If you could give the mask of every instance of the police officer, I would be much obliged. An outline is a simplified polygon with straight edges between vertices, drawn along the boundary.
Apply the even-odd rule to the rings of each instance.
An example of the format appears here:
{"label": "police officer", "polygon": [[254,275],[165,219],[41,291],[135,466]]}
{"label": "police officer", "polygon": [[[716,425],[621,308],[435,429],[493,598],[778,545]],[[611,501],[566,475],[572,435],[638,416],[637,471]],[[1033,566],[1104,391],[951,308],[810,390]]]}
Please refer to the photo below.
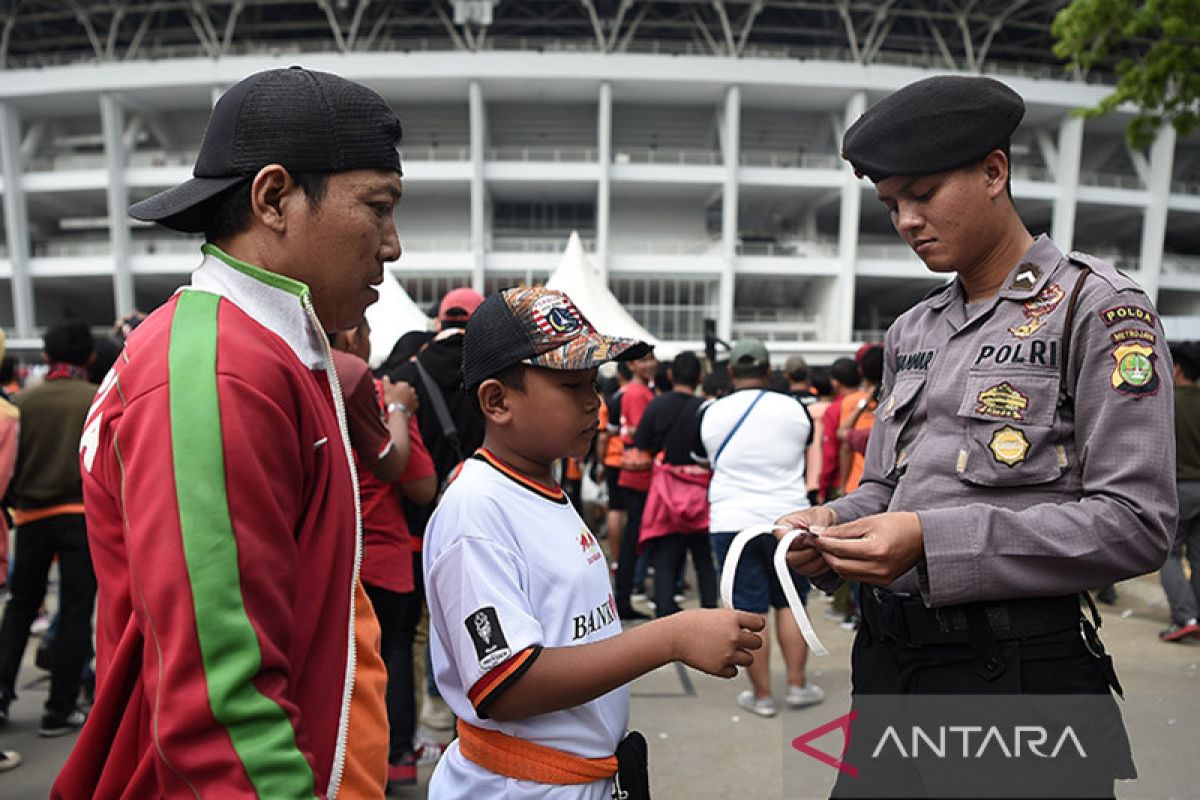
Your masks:
{"label": "police officer", "polygon": [[[1104,261],[1077,252],[1063,254],[1047,236],[1028,233],[1011,199],[1009,141],[1024,113],[1024,101],[1003,83],[984,77],[939,76],[909,84],[871,107],[844,135],[843,153],[858,175],[870,178],[899,235],[934,273],[956,276],[897,319],[886,336],[883,387],[860,488],[833,503],[786,516],[781,524],[817,529],[818,537],[799,539],[788,556],[792,567],[829,589],[844,580],[862,582],[863,623],[854,642],[852,663],[855,704],[869,694],[1092,694],[1100,697],[1106,756],[1072,778],[1072,796],[1113,796],[1113,779],[1135,775],[1119,712],[1108,688],[1121,689],[1097,635],[1098,615],[1080,605],[1086,589],[1155,570],[1163,563],[1176,514],[1171,363],[1157,313],[1138,285]],[[872,788],[841,775],[835,796],[928,794],[936,780],[924,769],[904,775],[894,771]],[[853,748],[846,761],[870,759]]]}

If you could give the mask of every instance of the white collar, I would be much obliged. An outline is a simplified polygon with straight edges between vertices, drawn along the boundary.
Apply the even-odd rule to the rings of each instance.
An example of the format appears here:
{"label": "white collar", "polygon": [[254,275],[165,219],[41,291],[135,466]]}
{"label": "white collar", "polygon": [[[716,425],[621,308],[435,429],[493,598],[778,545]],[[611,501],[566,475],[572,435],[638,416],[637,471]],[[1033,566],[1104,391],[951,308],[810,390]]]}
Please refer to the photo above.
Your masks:
{"label": "white collar", "polygon": [[305,284],[237,260],[208,243],[203,247],[204,261],[191,275],[191,284],[180,291],[197,290],[215,294],[228,300],[261,325],[280,336],[289,346],[301,362],[311,370],[327,370],[322,330],[314,324],[306,305],[311,306],[311,292]]}

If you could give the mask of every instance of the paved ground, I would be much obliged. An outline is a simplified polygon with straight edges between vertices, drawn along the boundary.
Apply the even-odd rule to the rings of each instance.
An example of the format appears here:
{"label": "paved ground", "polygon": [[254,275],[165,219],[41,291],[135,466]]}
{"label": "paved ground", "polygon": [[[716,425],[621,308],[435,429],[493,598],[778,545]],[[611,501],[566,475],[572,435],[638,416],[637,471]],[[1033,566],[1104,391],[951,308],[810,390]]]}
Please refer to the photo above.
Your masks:
{"label": "paved ground", "polygon": [[[825,704],[800,711],[782,710],[779,716],[768,721],[738,709],[733,698],[745,686],[744,677],[727,682],[670,666],[642,678],[633,686],[633,724],[649,739],[652,782],[655,800],[722,798],[792,798],[825,797],[834,771],[809,759],[802,783],[789,778],[785,793],[785,759],[807,759],[787,746],[791,738],[844,714],[848,703],[848,653],[851,635],[823,616],[824,602],[815,599],[811,610],[818,633],[833,653],[810,662],[810,679],[829,692]],[[1142,779],[1118,785],[1119,798],[1200,797],[1200,780],[1195,769],[1197,728],[1200,724],[1200,640],[1174,645],[1159,643],[1156,633],[1167,621],[1167,608],[1154,575],[1120,585],[1118,605],[1105,608],[1104,639],[1113,653],[1129,700],[1124,706]],[[16,800],[44,798],[75,737],[46,740],[36,737],[36,726],[47,686],[36,669],[27,664],[21,675],[21,698],[13,707],[13,720],[0,733],[0,748],[20,750],[26,763],[9,773],[0,774],[0,797]],[[782,692],[784,681],[782,662],[773,654],[775,687]],[[399,798],[423,798],[425,792],[421,787],[396,792]]]}

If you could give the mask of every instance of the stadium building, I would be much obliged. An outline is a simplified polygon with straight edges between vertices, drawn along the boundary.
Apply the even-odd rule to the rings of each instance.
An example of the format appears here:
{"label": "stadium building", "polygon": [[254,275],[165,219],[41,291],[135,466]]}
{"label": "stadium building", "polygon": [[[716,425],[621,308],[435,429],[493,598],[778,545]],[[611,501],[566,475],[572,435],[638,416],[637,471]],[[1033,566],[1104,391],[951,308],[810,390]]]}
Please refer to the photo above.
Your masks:
{"label": "stadium building", "polygon": [[165,300],[198,262],[198,240],[131,222],[126,206],[189,177],[210,105],[223,89],[255,70],[295,64],[338,73],[372,86],[393,104],[403,122],[406,193],[396,215],[405,255],[391,268],[415,301],[427,308],[453,285],[471,284],[484,291],[547,278],[571,232],[578,231],[616,296],[649,330],[666,341],[698,346],[708,317],[724,339],[760,336],[779,357],[798,351],[819,364],[881,334],[894,318],[940,283],[897,238],[869,182],[857,179],[837,155],[841,133],[869,104],[910,81],[941,72],[979,72],[1003,79],[1027,99],[1028,112],[1013,141],[1014,197],[1031,230],[1115,261],[1154,297],[1172,335],[1195,337],[1200,301],[1200,135],[1181,138],[1167,128],[1146,152],[1130,151],[1123,137],[1128,115],[1085,120],[1070,113],[1107,95],[1106,75],[1069,75],[1051,54],[1050,23],[1062,2],[787,0],[660,2],[656,0],[486,0],[413,2],[234,0],[25,0],[0,6],[0,159],[4,227],[0,248],[0,322],[17,348],[38,349],[41,330],[69,314],[101,327],[134,308],[149,310]]}

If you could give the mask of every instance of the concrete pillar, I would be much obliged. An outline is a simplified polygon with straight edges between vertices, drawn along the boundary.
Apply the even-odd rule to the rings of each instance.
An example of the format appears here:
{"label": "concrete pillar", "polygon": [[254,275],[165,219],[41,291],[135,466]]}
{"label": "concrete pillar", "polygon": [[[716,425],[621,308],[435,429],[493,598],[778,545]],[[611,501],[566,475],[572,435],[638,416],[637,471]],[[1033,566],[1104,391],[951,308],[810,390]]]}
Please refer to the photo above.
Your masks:
{"label": "concrete pillar", "polygon": [[20,153],[21,142],[20,113],[12,104],[0,102],[0,164],[4,177],[3,210],[12,275],[11,281],[14,327],[17,338],[33,338],[35,325],[30,260],[29,224],[23,186],[23,163]]}
{"label": "concrete pillar", "polygon": [[[836,289],[833,293],[833,308],[829,308],[827,316],[831,324],[826,332],[826,338],[836,342],[851,342],[853,337],[857,250],[862,199],[860,182],[849,163],[843,161],[843,183],[841,192],[839,234],[839,270]],[[847,103],[845,113],[845,129],[858,119],[866,109],[866,94],[860,91],[853,94]]]}
{"label": "concrete pillar", "polygon": [[717,336],[732,343],[735,300],[735,273],[737,257],[738,229],[738,178],[740,158],[740,88],[736,85],[728,87],[723,110],[722,143],[724,170],[724,180],[722,198],[722,233],[721,250],[722,256],[718,303]]}
{"label": "concrete pillar", "polygon": [[1051,237],[1062,251],[1071,251],[1073,244],[1084,127],[1084,120],[1080,117],[1069,115],[1064,118],[1059,130],[1056,164],[1053,168],[1056,182],[1057,194],[1054,204],[1051,232]]}
{"label": "concrete pillar", "polygon": [[485,210],[484,157],[486,137],[486,118],[481,83],[477,80],[472,80],[469,85],[469,112],[471,169],[470,192],[470,243],[472,255],[472,287],[482,293],[485,287]]}
{"label": "concrete pillar", "polygon": [[111,93],[104,92],[100,96],[101,121],[106,153],[108,180],[106,189],[110,235],[110,243],[114,267],[113,285],[115,314],[119,318],[135,309],[131,238],[127,212],[129,201],[125,172],[128,159],[128,148],[125,142],[125,111]]}
{"label": "concrete pillar", "polygon": [[612,160],[612,95],[611,84],[606,81],[600,84],[597,132],[599,172],[596,207],[596,245],[594,260],[602,280],[607,284],[610,230],[610,167]]}
{"label": "concrete pillar", "polygon": [[1172,125],[1167,124],[1161,127],[1150,151],[1150,172],[1148,184],[1148,202],[1144,213],[1139,262],[1140,283],[1152,302],[1156,302],[1161,273],[1173,160],[1176,142],[1176,131]]}

